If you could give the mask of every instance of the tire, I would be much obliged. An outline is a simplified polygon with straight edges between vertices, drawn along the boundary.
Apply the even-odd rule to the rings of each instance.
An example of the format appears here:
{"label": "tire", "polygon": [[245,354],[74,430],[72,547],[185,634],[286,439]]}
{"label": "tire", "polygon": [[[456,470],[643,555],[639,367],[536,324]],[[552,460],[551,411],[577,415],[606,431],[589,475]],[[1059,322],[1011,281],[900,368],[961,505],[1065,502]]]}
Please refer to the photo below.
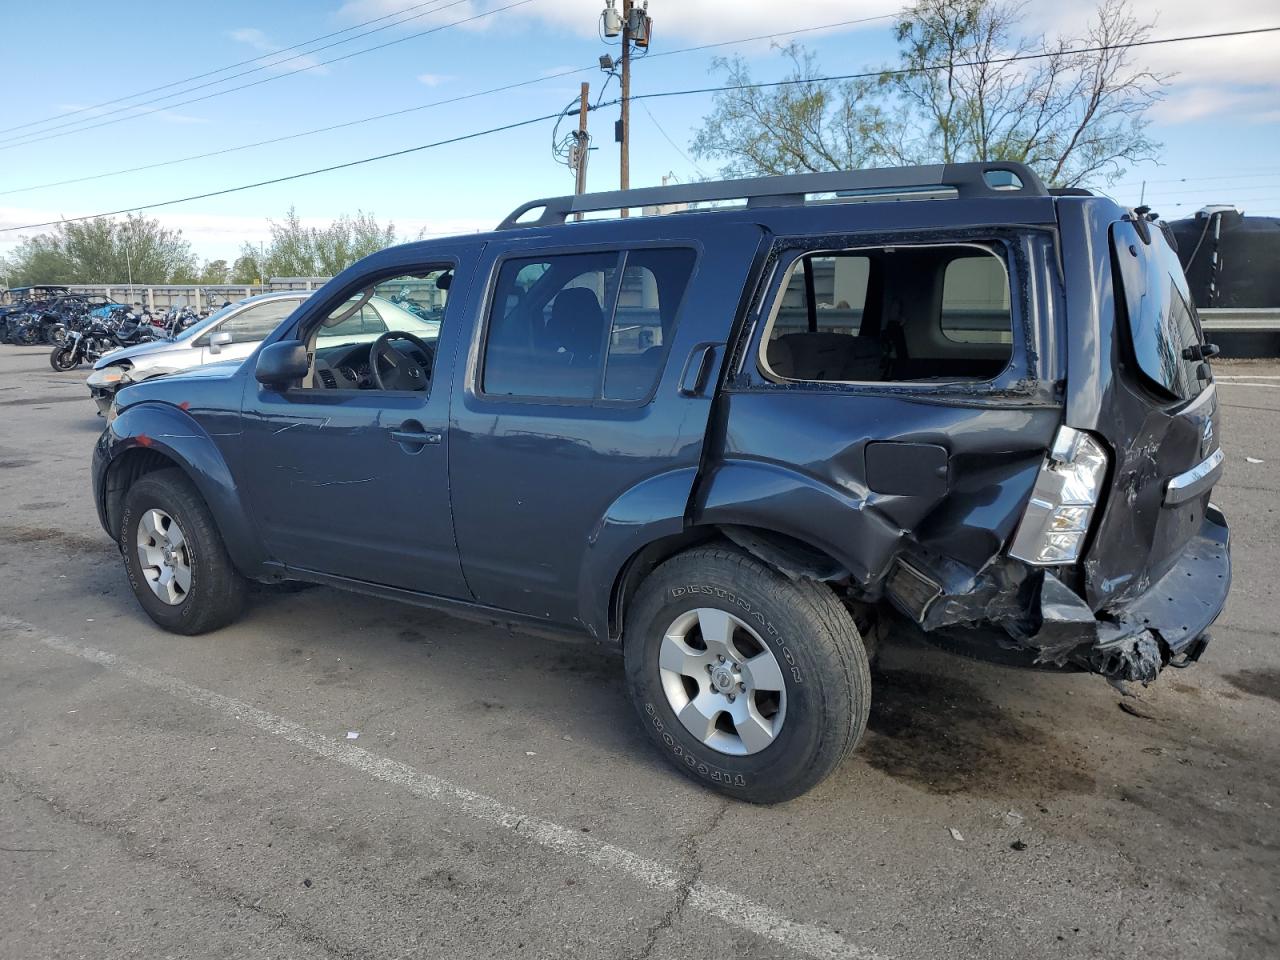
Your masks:
{"label": "tire", "polygon": [[75,348],[71,345],[60,345],[54,347],[50,355],[50,365],[56,371],[63,372],[71,370],[79,366],[79,362],[75,357]]}
{"label": "tire", "polygon": [[[756,803],[775,803],[798,797],[826,778],[859,742],[866,728],[872,696],[867,652],[853,619],[828,586],[812,581],[794,582],[756,559],[725,547],[699,547],[678,555],[656,568],[641,586],[625,617],[624,653],[628,691],[649,737],[675,766],[697,782],[736,798]],[[704,616],[711,635],[719,632],[729,613],[730,654],[723,663],[709,653],[723,646],[702,639]],[[684,699],[692,717],[708,735],[695,735],[675,711]],[[704,726],[704,717],[719,709],[715,724]],[[751,725],[752,716],[760,719],[767,736]],[[751,664],[760,664],[759,682],[753,681]],[[682,637],[673,654],[669,635]],[[683,664],[680,670],[663,670],[664,665]]]}
{"label": "tire", "polygon": [[[166,469],[144,475],[126,491],[118,540],[131,588],[146,613],[160,626],[173,633],[194,635],[216,630],[233,622],[243,609],[247,583],[234,568],[210,512],[197,490],[179,469]],[[177,558],[172,569],[186,569],[186,586],[170,587],[177,596],[166,602],[152,585],[164,568],[146,565],[140,553],[139,527],[151,525],[157,516],[169,517],[170,526],[165,528],[172,538],[183,542],[174,552]],[[155,551],[161,550],[162,538],[155,537]],[[175,522],[180,535],[171,535]],[[170,578],[181,585],[181,576]]]}

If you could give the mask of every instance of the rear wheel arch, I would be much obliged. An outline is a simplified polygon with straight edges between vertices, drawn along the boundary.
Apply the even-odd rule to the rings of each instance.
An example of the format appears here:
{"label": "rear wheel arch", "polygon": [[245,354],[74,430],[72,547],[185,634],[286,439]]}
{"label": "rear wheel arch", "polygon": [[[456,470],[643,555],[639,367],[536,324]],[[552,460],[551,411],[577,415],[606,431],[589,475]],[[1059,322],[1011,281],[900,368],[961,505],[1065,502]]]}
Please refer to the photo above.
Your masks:
{"label": "rear wheel arch", "polygon": [[841,563],[825,551],[796,538],[767,528],[730,524],[710,524],[690,527],[678,534],[653,541],[635,551],[615,576],[609,604],[609,636],[621,642],[625,635],[626,611],[646,578],[662,563],[678,554],[702,545],[717,543],[735,552],[752,557],[791,580],[806,580],[830,584],[847,580],[851,574]]}

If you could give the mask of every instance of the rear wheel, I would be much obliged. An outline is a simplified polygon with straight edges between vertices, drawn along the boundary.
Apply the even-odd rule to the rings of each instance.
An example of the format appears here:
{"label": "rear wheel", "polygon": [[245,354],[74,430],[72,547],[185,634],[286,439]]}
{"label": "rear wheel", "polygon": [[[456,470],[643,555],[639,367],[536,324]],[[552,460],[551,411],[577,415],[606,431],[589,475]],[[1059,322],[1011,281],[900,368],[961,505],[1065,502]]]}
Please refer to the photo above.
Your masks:
{"label": "rear wheel", "polygon": [[852,617],[827,586],[810,581],[793,582],[753,558],[728,549],[708,547],[682,553],[658,567],[642,585],[626,618],[625,654],[628,688],[646,730],[668,759],[691,778],[740,799],[767,804],[787,800],[806,792],[830,774],[862,737],[870,708],[870,680],[866,650]]}
{"label": "rear wheel", "polygon": [[69,344],[55,346],[50,355],[50,366],[57,371],[65,371],[73,369],[79,365],[74,346]]}
{"label": "rear wheel", "polygon": [[219,629],[235,620],[243,607],[247,585],[232,564],[207,506],[187,477],[176,468],[146,474],[127,491],[118,539],[132,591],[147,614],[159,625],[173,632],[192,635]]}

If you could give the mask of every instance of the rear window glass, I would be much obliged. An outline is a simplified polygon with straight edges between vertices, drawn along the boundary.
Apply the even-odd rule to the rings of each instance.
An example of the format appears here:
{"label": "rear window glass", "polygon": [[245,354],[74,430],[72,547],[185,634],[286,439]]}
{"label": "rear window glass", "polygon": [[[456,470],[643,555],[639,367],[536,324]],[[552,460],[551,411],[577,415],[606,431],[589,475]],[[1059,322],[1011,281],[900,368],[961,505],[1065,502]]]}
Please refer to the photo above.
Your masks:
{"label": "rear window glass", "polygon": [[786,268],[762,345],[761,368],[773,379],[828,382],[985,381],[998,376],[1011,362],[1013,339],[1009,274],[994,244],[941,244],[892,246],[799,254]]}
{"label": "rear window glass", "polygon": [[1134,357],[1143,375],[1162,391],[1180,399],[1188,400],[1197,396],[1209,382],[1199,376],[1208,373],[1209,366],[1188,350],[1203,341],[1200,325],[1191,301],[1184,273],[1175,251],[1171,248],[1160,230],[1153,226],[1150,231],[1150,243],[1145,242],[1131,223],[1123,222],[1113,226],[1113,247],[1119,270]]}
{"label": "rear window glass", "polygon": [[940,323],[941,331],[949,340],[959,343],[1011,343],[1010,287],[1003,263],[993,256],[980,254],[955,258],[947,266],[944,274]]}

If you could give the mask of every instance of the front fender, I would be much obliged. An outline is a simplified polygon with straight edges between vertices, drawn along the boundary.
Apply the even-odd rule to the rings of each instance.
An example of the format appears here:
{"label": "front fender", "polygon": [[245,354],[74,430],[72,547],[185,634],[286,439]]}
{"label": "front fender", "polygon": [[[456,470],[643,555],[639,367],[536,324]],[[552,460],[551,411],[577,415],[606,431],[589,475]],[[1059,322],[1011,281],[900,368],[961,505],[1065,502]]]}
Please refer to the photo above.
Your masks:
{"label": "front fender", "polygon": [[94,486],[100,517],[109,534],[113,536],[107,501],[112,470],[134,451],[145,451],[169,460],[191,480],[208,506],[234,565],[246,576],[255,576],[267,558],[243,508],[234,478],[218,440],[233,441],[240,435],[230,422],[226,433],[208,430],[190,414],[179,407],[159,402],[144,402],[127,407],[103,433],[98,442],[94,457]]}

